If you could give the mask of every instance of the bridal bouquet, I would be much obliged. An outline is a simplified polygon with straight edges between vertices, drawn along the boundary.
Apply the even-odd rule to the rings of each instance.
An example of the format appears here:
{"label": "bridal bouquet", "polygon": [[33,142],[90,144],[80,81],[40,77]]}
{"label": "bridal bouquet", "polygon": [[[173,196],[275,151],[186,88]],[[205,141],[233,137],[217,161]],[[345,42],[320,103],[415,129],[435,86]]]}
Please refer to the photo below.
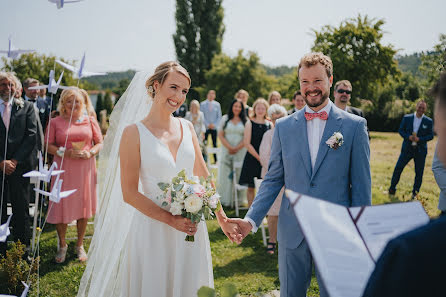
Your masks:
{"label": "bridal bouquet", "polygon": [[[193,176],[187,176],[185,170],[181,170],[172,180],[171,183],[158,183],[158,186],[164,193],[157,198],[163,200],[162,204],[163,208],[169,206],[169,211],[174,215],[179,215],[191,219],[191,222],[198,223],[203,219],[212,219],[215,211],[218,211],[221,207],[220,200],[220,196],[216,191],[212,185],[210,176],[206,179]],[[194,236],[187,235],[185,240],[194,242]]]}

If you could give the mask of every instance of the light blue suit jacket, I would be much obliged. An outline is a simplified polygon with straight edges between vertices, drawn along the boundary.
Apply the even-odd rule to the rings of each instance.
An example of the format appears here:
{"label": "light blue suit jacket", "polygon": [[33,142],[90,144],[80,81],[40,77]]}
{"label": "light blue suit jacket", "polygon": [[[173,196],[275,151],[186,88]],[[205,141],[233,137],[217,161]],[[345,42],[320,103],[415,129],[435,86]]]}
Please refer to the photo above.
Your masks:
{"label": "light blue suit jacket", "polygon": [[[258,227],[283,186],[287,189],[349,207],[352,206],[371,205],[371,197],[370,148],[365,119],[341,110],[332,104],[320,145],[314,169],[312,169],[307,133],[307,123],[304,116],[305,108],[277,121],[274,133],[268,171],[256,197],[246,216],[252,219]],[[280,243],[291,249],[295,248],[303,241],[303,236],[288,199],[283,199],[279,215],[278,232],[278,239]],[[325,143],[335,132],[339,132],[343,135],[344,141],[343,145],[336,150],[331,148]]]}

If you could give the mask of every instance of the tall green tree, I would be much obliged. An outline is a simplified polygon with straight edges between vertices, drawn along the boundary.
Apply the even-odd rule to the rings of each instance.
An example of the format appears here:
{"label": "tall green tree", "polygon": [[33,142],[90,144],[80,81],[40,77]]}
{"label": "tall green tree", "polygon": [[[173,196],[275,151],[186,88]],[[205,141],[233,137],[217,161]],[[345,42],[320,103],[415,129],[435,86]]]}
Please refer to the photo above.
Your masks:
{"label": "tall green tree", "polygon": [[321,52],[331,57],[334,67],[334,82],[339,80],[346,79],[352,83],[353,89],[352,104],[357,103],[357,98],[366,98],[372,100],[376,100],[375,96],[378,86],[386,84],[391,76],[398,76],[400,72],[394,57],[397,52],[392,45],[383,45],[382,42],[384,20],[377,20],[360,16],[346,20],[341,23],[339,27],[335,27],[328,25],[323,27],[319,32],[314,29],[315,37],[315,41],[312,50]]}
{"label": "tall green tree", "polygon": [[422,53],[421,58],[421,64],[419,69],[426,78],[426,82],[425,83],[427,87],[431,86],[439,79],[440,73],[446,70],[446,34],[441,34],[439,39],[439,43],[435,45],[433,51],[425,52],[427,53]]}
{"label": "tall green tree", "polygon": [[[222,112],[226,113],[227,109],[235,94],[240,89],[244,89],[248,91],[250,96],[249,103],[251,104],[258,97],[266,97],[270,91],[272,91],[277,84],[276,79],[272,76],[267,75],[265,69],[261,64],[259,58],[256,54],[251,52],[246,55],[246,57],[241,49],[237,56],[233,57],[223,54],[216,55],[213,60],[211,69],[206,73],[207,85],[208,89],[216,89],[217,97],[222,106]],[[206,89],[201,89],[202,95],[205,95]]]}
{"label": "tall green tree", "polygon": [[176,32],[173,36],[178,61],[188,70],[192,80],[192,86],[201,86],[206,83],[205,72],[211,68],[211,62],[214,56],[221,53],[221,44],[225,28],[223,22],[224,13],[222,5],[222,0],[176,0],[176,12],[175,16],[177,25]]}
{"label": "tall green tree", "polygon": [[97,115],[101,114],[100,113],[104,108],[103,96],[102,93],[98,93],[97,98],[95,109]]}
{"label": "tall green tree", "polygon": [[110,91],[106,91],[105,95],[103,99],[103,109],[105,109],[107,110],[107,114],[110,115],[113,109],[113,104],[111,96]]}

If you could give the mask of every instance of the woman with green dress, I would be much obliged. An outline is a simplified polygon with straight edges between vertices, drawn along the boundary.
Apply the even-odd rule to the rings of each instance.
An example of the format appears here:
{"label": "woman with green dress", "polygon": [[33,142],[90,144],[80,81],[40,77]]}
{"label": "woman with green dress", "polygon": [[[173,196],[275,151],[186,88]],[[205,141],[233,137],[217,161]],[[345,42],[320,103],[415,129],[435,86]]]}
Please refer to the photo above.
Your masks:
{"label": "woman with green dress", "polygon": [[[218,192],[221,196],[220,200],[223,206],[231,206],[233,199],[233,166],[234,162],[242,163],[246,152],[246,148],[244,148],[244,133],[246,118],[242,102],[236,99],[232,101],[227,114],[222,117],[218,131],[218,136],[221,143],[222,144],[219,158],[220,164],[218,174],[218,181],[217,188]],[[238,192],[239,201],[243,204],[246,204],[246,190],[242,190]],[[239,180],[241,168],[240,168],[235,171],[237,181]]]}

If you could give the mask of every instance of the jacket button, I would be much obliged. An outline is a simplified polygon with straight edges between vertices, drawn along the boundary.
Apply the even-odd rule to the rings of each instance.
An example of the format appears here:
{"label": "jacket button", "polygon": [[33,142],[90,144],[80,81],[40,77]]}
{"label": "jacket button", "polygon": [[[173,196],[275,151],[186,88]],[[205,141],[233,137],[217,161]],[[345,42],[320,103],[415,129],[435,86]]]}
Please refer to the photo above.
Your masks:
{"label": "jacket button", "polygon": [[310,183],[311,188],[312,187],[315,187],[315,184],[314,183]]}

